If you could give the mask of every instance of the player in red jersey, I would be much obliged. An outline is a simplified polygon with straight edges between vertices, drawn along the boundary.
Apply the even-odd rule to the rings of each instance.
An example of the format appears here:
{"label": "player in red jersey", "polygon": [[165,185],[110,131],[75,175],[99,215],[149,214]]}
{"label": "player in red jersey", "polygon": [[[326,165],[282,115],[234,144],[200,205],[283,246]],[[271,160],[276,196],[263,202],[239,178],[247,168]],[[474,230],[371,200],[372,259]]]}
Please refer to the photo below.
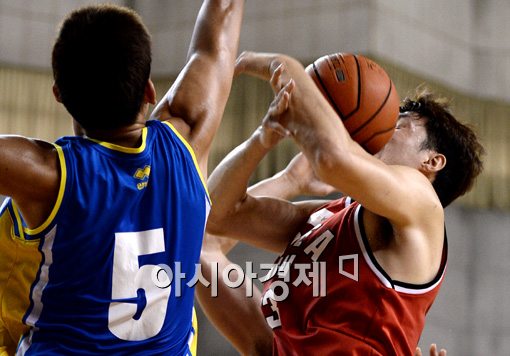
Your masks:
{"label": "player in red jersey", "polygon": [[[434,299],[443,275],[446,261],[446,243],[443,208],[469,189],[482,168],[481,157],[483,150],[472,130],[458,122],[451,114],[447,105],[427,92],[417,93],[416,98],[405,100],[393,138],[374,158],[352,140],[335,113],[320,93],[299,62],[289,57],[278,55],[245,53],[238,60],[237,70],[268,79],[278,94],[264,119],[264,127],[255,132],[247,141],[227,156],[210,178],[209,187],[214,204],[208,225],[209,232],[236,238],[282,254],[262,298],[266,319],[274,332],[274,354],[356,354],[409,355],[413,353],[424,325],[424,318]],[[246,193],[247,182],[258,163],[282,137],[276,131],[290,133],[309,160],[320,179],[356,200],[346,205],[346,198],[324,205],[311,201],[297,203],[266,197],[254,197]]]}
{"label": "player in red jersey", "polygon": [[[205,237],[200,260],[203,274],[209,283],[217,282],[217,296],[212,296],[212,287],[206,287],[202,284],[197,285],[197,296],[201,306],[209,319],[215,326],[242,355],[267,355],[271,353],[273,337],[272,330],[267,324],[260,309],[261,291],[246,278],[241,286],[234,288],[226,284],[224,278],[219,278],[226,270],[230,271],[230,280],[236,280],[240,277],[237,271],[228,268],[233,265],[226,255],[237,244],[236,240],[210,235]],[[306,159],[300,152],[283,171],[248,188],[249,194],[256,196],[270,196],[282,199],[292,199],[299,196],[321,196],[335,192],[334,188],[319,181],[313,173]],[[446,349],[441,349],[438,354],[436,345],[432,344],[429,350],[429,356],[446,356]],[[422,356],[421,349],[417,348],[414,356]],[[213,271],[213,266],[218,266]]]}

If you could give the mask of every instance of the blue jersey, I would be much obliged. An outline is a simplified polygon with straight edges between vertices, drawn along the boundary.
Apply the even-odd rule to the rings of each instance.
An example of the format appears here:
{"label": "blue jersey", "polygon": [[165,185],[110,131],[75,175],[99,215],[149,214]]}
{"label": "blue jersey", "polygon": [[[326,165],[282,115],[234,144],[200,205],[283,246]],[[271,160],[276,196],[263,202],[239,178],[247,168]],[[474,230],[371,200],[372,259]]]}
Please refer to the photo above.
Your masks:
{"label": "blue jersey", "polygon": [[56,142],[61,168],[61,185],[56,204],[49,218],[37,229],[24,229],[25,239],[40,239],[39,247],[42,257],[36,279],[31,288],[31,303],[23,321],[32,328],[23,338],[18,347],[18,354],[142,354],[189,355],[194,332],[192,321],[194,289],[187,283],[195,276],[206,220],[211,204],[192,149],[170,124],[157,121],[148,121],[140,148],[127,148],[80,137],[63,137]]}

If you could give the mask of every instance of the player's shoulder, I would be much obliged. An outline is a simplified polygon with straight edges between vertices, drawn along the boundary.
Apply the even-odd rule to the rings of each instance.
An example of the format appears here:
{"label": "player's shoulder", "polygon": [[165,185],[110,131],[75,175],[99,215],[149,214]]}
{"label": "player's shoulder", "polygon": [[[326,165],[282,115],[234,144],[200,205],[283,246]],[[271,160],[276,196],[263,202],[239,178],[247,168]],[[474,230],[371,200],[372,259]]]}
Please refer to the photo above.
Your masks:
{"label": "player's shoulder", "polygon": [[[418,194],[424,193],[431,198],[437,197],[432,183],[430,179],[423,173],[419,170],[415,168],[407,166],[401,165],[391,165],[389,166],[396,176],[400,183],[399,184],[402,188],[408,191],[414,192]],[[430,193],[435,193],[431,195]]]}
{"label": "player's shoulder", "polygon": [[83,145],[89,141],[84,137],[80,136],[62,136],[55,141],[55,145],[56,147],[65,148],[70,148],[68,147]]}
{"label": "player's shoulder", "polygon": [[[406,191],[406,199],[401,201],[395,208],[399,208],[406,212],[408,216],[415,216],[423,214],[429,215],[429,213],[436,217],[444,216],[444,210],[438,195],[431,180],[423,173],[417,169],[405,166],[391,166],[399,181],[399,186]],[[412,196],[412,200],[408,198]]]}
{"label": "player's shoulder", "polygon": [[[182,131],[178,125],[171,121],[148,120],[146,123],[146,126],[152,133],[151,137],[154,139],[163,138],[171,144],[176,144],[184,146],[188,149],[190,149],[189,139]],[[167,139],[170,138],[170,140]]]}

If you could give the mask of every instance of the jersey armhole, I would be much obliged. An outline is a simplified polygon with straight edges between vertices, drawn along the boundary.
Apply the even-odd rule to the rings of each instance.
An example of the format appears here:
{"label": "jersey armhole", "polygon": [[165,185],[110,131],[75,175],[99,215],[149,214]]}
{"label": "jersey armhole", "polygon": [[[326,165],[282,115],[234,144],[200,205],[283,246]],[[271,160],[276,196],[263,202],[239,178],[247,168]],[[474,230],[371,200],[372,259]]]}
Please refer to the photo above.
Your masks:
{"label": "jersey armhole", "polygon": [[56,201],[50,214],[44,222],[39,226],[33,229],[23,226],[21,213],[13,201],[12,203],[13,211],[17,221],[16,222],[20,229],[20,237],[25,240],[32,240],[37,238],[35,235],[39,234],[49,227],[53,221],[61,206],[64,194],[66,184],[67,180],[67,168],[63,151],[61,147],[55,144],[53,144],[57,152],[60,165],[61,174],[59,188]]}
{"label": "jersey armhole", "polygon": [[191,146],[181,134],[175,128],[170,122],[166,121],[159,121],[161,122],[169,127],[172,131],[184,145],[190,154],[198,174],[205,190],[209,203],[211,203],[211,201],[207,187],[207,185],[200,168],[195,154],[193,149]]}
{"label": "jersey armhole", "polygon": [[358,205],[355,212],[355,229],[356,237],[364,258],[368,266],[386,288],[392,289],[400,293],[418,295],[427,293],[437,287],[442,281],[445,275],[447,259],[447,247],[446,229],[445,232],[441,263],[438,271],[433,279],[427,283],[417,284],[408,283],[392,279],[389,275],[378,262],[373,253],[364,230],[363,215],[364,206]]}

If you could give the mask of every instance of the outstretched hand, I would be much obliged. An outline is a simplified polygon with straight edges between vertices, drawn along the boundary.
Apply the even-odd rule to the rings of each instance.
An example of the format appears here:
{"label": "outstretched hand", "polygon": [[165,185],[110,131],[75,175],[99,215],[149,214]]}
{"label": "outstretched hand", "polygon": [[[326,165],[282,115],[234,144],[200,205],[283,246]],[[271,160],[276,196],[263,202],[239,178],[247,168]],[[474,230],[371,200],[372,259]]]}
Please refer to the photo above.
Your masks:
{"label": "outstretched hand", "polygon": [[303,153],[300,153],[295,156],[287,166],[282,173],[287,176],[287,179],[297,186],[301,194],[306,195],[319,196],[323,196],[336,192],[335,188],[319,180],[315,174],[307,158]]}
{"label": "outstretched hand", "polygon": [[[436,344],[431,344],[429,351],[429,356],[446,356],[447,354],[447,353],[446,349],[441,349],[438,353]],[[420,348],[418,347],[417,346],[414,356],[422,356],[422,352]]]}

